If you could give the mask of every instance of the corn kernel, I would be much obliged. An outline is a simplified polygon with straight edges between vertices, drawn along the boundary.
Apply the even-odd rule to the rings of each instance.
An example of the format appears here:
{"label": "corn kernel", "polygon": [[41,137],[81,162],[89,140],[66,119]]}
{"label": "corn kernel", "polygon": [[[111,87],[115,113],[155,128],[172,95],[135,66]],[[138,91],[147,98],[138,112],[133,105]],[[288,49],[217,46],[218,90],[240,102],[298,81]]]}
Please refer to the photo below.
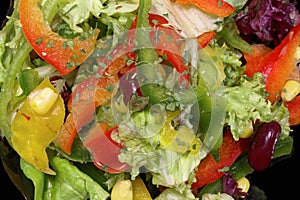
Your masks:
{"label": "corn kernel", "polygon": [[237,187],[242,189],[242,192],[248,192],[249,188],[250,188],[250,184],[249,180],[245,177],[243,177],[238,180],[237,181],[237,185],[238,183]]}
{"label": "corn kernel", "polygon": [[283,89],[281,93],[281,97],[283,100],[289,102],[287,101],[292,101],[300,92],[300,83],[298,81],[294,80],[288,80],[285,84]]}
{"label": "corn kernel", "polygon": [[30,94],[28,98],[29,98],[29,104],[33,111],[40,115],[44,115],[51,109],[55,102],[58,96],[57,92],[56,94],[52,89],[46,87],[40,90],[38,90]]}
{"label": "corn kernel", "polygon": [[244,129],[244,132],[238,136],[241,138],[247,138],[251,136],[254,132],[253,130],[253,126],[251,121],[249,121],[249,122]]}
{"label": "corn kernel", "polygon": [[111,193],[111,200],[133,200],[133,189],[132,182],[129,180],[118,180],[114,186]]}

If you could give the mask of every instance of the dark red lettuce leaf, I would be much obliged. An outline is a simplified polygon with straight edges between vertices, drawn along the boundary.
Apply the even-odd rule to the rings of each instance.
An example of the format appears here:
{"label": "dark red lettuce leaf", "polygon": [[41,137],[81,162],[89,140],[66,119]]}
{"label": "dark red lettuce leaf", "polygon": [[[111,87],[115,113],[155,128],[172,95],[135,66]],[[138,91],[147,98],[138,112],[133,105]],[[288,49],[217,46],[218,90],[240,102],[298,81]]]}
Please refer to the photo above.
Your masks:
{"label": "dark red lettuce leaf", "polygon": [[241,188],[237,188],[237,181],[233,178],[232,174],[226,173],[223,177],[223,181],[222,186],[223,192],[230,195],[231,196],[236,200],[239,200],[241,196],[245,196],[244,197],[248,196],[248,193],[244,192],[243,193]]}
{"label": "dark red lettuce leaf", "polygon": [[300,17],[299,13],[297,9],[297,0],[249,0],[245,6],[245,8],[238,13],[235,17],[236,23],[240,32],[240,36],[249,43],[264,43],[270,47],[274,47],[278,45],[284,37],[289,31],[289,30],[300,22]]}

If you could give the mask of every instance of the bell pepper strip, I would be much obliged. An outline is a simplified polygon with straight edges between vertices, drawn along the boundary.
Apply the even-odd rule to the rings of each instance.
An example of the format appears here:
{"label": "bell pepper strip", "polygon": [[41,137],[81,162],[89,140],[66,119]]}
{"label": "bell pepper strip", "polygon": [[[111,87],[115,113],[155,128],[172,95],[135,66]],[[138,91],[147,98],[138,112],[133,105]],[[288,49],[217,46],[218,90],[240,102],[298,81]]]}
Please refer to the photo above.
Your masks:
{"label": "bell pepper strip", "polygon": [[[293,27],[279,45],[275,49],[268,53],[266,53],[259,59],[255,59],[258,61],[253,61],[253,59],[249,57],[245,56],[246,62],[246,68],[250,68],[245,71],[254,71],[261,72],[265,78],[266,90],[269,94],[268,100],[270,100],[273,104],[276,100],[280,100],[280,94],[283,88],[286,81],[297,65],[296,51],[300,44],[300,24],[296,25],[298,26]],[[259,57],[254,55],[254,59]]]}
{"label": "bell pepper strip", "polygon": [[120,51],[114,51],[109,55],[116,60],[113,61],[104,57],[98,60],[99,65],[104,65],[108,68],[101,68],[98,73],[97,77],[92,76],[84,80],[79,84],[71,95],[68,104],[68,115],[65,122],[59,132],[55,144],[63,150],[66,154],[71,154],[71,148],[75,137],[78,131],[85,125],[92,120],[94,116],[94,112],[97,107],[107,102],[111,97],[113,91],[108,88],[116,85],[118,81],[118,73],[126,64],[125,55],[118,57],[119,53],[123,54],[122,49],[117,49]]}
{"label": "bell pepper strip", "polygon": [[[171,27],[168,27],[168,20],[162,16],[157,14],[149,13],[148,16],[149,23],[151,27],[155,28],[155,31],[150,31],[150,37],[153,44],[159,56],[166,56],[166,58],[182,76],[180,83],[184,80],[190,81],[189,80],[188,68],[183,61],[179,51],[181,49],[180,42],[183,38]],[[132,30],[137,28],[137,17],[133,23],[131,27]],[[130,34],[130,37],[134,37],[135,35]],[[133,41],[133,39],[129,39],[129,41]]]}
{"label": "bell pepper strip", "polygon": [[118,155],[120,154],[123,147],[118,143],[117,143],[111,139],[111,134],[115,133],[117,131],[118,127],[119,126],[116,126],[106,131],[102,129],[100,125],[96,124],[91,130],[88,137],[84,142],[84,145],[93,153],[94,161],[95,166],[104,171],[109,173],[114,174],[126,171],[126,170],[130,169],[130,167],[127,163],[123,163],[118,160]]}
{"label": "bell pepper strip", "polygon": [[250,77],[253,77],[255,73],[259,71],[261,66],[258,64],[264,56],[272,51],[272,49],[268,47],[263,44],[253,44],[252,47],[252,53],[249,53],[243,52],[243,55],[246,61],[247,61],[245,72],[243,73]]}
{"label": "bell pepper strip", "polygon": [[[49,79],[45,78],[32,92],[18,111],[12,122],[11,128],[12,134],[12,146],[24,160],[32,165],[41,171],[48,174],[56,174],[49,166],[49,162],[47,154],[46,149],[51,142],[54,141],[57,136],[57,133],[63,124],[65,116],[65,107],[64,102],[59,93],[52,85]],[[45,88],[50,89],[58,95],[54,103],[45,114],[38,114],[33,108],[31,102],[32,98]]]}
{"label": "bell pepper strip", "polygon": [[197,39],[198,39],[198,46],[202,48],[203,48],[209,44],[212,39],[216,36],[216,32],[212,31],[209,31],[204,33],[200,35],[199,35]]}
{"label": "bell pepper strip", "polygon": [[20,0],[19,6],[20,20],[22,27],[23,32],[25,36],[37,54],[43,59],[49,63],[53,66],[59,71],[61,75],[66,75],[72,71],[86,59],[90,54],[93,50],[96,42],[99,31],[100,30],[96,29],[90,33],[88,32],[83,35],[75,37],[74,39],[68,39],[64,38],[57,33],[52,31],[50,26],[48,26],[44,20],[42,10],[38,6],[39,0]]}
{"label": "bell pepper strip", "polygon": [[290,114],[289,118],[289,122],[290,126],[295,126],[300,124],[300,96],[297,96],[295,99],[289,102],[286,102],[284,103],[285,105],[288,109]]}
{"label": "bell pepper strip", "polygon": [[202,10],[211,14],[218,15],[216,16],[222,17],[226,17],[233,13],[235,9],[232,5],[223,0],[176,0],[176,3],[182,5],[187,4],[191,4],[195,6],[196,6]]}
{"label": "bell pepper strip", "polygon": [[61,129],[59,130],[58,135],[54,141],[53,142],[56,146],[63,150],[63,151],[69,155],[71,154],[71,150],[75,137],[77,133],[77,130],[74,122],[73,115],[67,115],[66,121],[64,123]]}
{"label": "bell pepper strip", "polygon": [[247,148],[250,141],[250,138],[241,139],[241,138],[237,141],[234,140],[230,131],[230,129],[226,129],[223,138],[223,142],[219,149],[219,161],[216,161],[213,155],[210,153],[201,161],[196,172],[196,182],[192,184],[192,190],[203,187],[205,185],[213,182],[217,180],[223,176],[226,172],[226,168],[231,166],[235,161]]}

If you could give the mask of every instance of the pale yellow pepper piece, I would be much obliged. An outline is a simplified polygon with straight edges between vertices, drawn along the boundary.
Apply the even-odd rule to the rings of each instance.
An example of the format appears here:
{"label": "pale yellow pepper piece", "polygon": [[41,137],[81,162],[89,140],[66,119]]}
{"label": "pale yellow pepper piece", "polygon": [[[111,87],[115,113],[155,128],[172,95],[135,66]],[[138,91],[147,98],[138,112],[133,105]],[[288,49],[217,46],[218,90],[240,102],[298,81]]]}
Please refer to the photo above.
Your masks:
{"label": "pale yellow pepper piece", "polygon": [[152,200],[152,198],[142,179],[139,177],[137,177],[133,182],[132,180],[133,190],[133,200]]}
{"label": "pale yellow pepper piece", "polygon": [[132,182],[129,180],[118,180],[114,186],[113,187],[111,194],[111,200],[133,200],[133,189]]}
{"label": "pale yellow pepper piece", "polygon": [[[45,173],[49,174],[54,175],[55,173],[49,166],[48,156],[46,152],[46,148],[50,145],[50,143],[56,139],[59,130],[63,124],[65,115],[65,109],[64,102],[58,92],[53,86],[50,81],[49,78],[45,78],[34,90],[31,94],[33,96],[46,88],[46,94],[47,90],[51,95],[49,96],[54,96],[55,101],[39,111],[40,108],[36,107],[32,108],[29,102],[33,99],[27,98],[26,100],[17,112],[12,122],[11,128],[12,136],[12,145],[15,151],[27,162],[32,165],[39,170]],[[42,112],[39,114],[35,111]],[[53,91],[56,95],[52,94]],[[46,109],[43,111],[41,110]]]}

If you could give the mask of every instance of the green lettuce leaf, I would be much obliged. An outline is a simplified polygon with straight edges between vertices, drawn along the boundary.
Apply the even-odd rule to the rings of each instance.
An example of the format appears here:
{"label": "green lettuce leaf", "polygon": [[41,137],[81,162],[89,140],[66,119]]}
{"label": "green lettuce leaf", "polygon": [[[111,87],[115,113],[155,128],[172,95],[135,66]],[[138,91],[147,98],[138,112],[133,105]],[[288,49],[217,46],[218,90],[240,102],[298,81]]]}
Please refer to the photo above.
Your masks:
{"label": "green lettuce leaf", "polygon": [[22,68],[27,67],[23,65],[29,58],[29,53],[32,49],[30,45],[27,41],[22,32],[18,16],[17,6],[20,1],[14,1],[15,8],[13,13],[6,25],[0,32],[0,114],[0,135],[6,137],[9,143],[11,143],[10,121],[11,121],[13,111],[15,110],[17,106],[24,98],[24,96],[20,96],[20,89],[19,85],[18,76]]}
{"label": "green lettuce leaf", "polygon": [[279,122],[282,128],[281,137],[285,137],[289,135],[290,131],[290,127],[288,125],[289,112],[284,106],[283,104],[276,104],[272,105],[270,101],[266,101],[267,94],[265,90],[264,80],[264,76],[260,73],[256,73],[252,80],[245,76],[241,76],[240,85],[225,88],[226,108],[226,117],[225,122],[230,126],[234,139],[238,140],[240,134],[244,132],[245,128],[250,121],[260,120],[260,122],[269,122],[273,120]]}
{"label": "green lettuce leaf", "polygon": [[53,157],[50,163],[57,175],[53,176],[47,175],[41,172],[21,159],[20,165],[25,175],[32,180],[35,188],[34,200],[59,200],[63,199],[92,200],[103,200],[108,199],[109,193],[103,189],[100,185],[87,175],[82,172],[68,161],[65,159],[57,157]]}

